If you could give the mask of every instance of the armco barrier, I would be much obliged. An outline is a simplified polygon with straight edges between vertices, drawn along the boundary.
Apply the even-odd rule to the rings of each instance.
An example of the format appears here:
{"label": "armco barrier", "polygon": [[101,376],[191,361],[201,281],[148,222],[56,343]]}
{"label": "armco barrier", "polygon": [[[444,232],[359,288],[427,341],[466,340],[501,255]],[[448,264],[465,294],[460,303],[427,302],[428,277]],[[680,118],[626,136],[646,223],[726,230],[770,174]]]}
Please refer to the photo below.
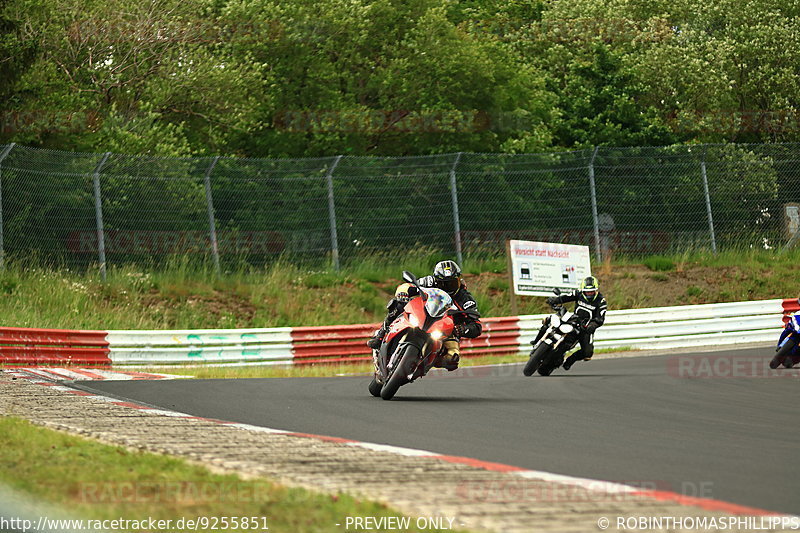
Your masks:
{"label": "armco barrier", "polygon": [[43,329],[0,327],[0,363],[9,364],[42,365],[56,364],[60,365],[69,364],[87,366],[102,366],[111,364],[109,345],[105,331],[87,331]]}
{"label": "armco barrier", "polygon": [[[595,348],[655,349],[704,346],[776,341],[781,323],[777,317],[792,309],[791,300],[775,299],[751,302],[740,302],[626,310],[609,311],[604,326],[597,331],[595,338]],[[519,317],[522,338],[534,338],[544,315]],[[520,350],[530,349],[528,345],[521,345]]]}
{"label": "armco barrier", "polygon": [[[312,364],[370,361],[370,352],[365,343],[378,324],[353,325],[285,328],[157,331],[81,331],[16,328],[0,328],[0,363],[45,365],[164,364],[203,363],[280,364]],[[622,348],[639,349],[688,347],[776,341],[781,327],[780,316],[800,310],[797,299],[775,300],[609,311],[604,327],[597,331],[595,342],[596,348]],[[483,319],[484,333],[476,339],[463,339],[462,352],[465,357],[492,354],[525,354],[528,350],[546,314]]]}
{"label": "armco barrier", "polygon": [[[262,362],[266,364],[291,363],[298,365],[370,361],[370,351],[364,344],[377,327],[376,323],[350,325],[285,328],[262,330],[222,330],[161,332],[109,332],[113,363],[200,362]],[[596,347],[637,349],[687,347],[776,341],[781,325],[779,316],[799,309],[796,300],[776,300],[609,311],[605,325],[596,334]],[[526,354],[546,314],[483,319],[484,333],[476,339],[463,339],[462,352],[465,357],[492,354]]]}

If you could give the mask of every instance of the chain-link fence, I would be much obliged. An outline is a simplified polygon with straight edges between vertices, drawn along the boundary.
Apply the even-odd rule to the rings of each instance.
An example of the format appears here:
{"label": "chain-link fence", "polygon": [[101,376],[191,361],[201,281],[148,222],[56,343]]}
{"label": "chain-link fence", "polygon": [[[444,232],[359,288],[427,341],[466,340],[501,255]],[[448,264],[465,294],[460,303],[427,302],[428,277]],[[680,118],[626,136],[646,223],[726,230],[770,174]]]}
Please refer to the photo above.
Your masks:
{"label": "chain-link fence", "polygon": [[0,258],[26,258],[72,267],[126,263],[156,263],[176,254],[204,257],[218,265],[243,262],[259,265],[279,257],[297,261],[339,264],[374,250],[403,250],[420,243],[457,257],[480,252],[501,253],[508,238],[589,245],[598,259],[609,253],[636,255],[744,247],[775,248],[793,244],[798,235],[800,190],[800,145],[705,145],[662,147],[608,148],[534,154],[486,154],[464,153],[409,157],[361,157],[339,156],[313,159],[167,158],[113,154],[72,153],[11,145],[0,146]]}

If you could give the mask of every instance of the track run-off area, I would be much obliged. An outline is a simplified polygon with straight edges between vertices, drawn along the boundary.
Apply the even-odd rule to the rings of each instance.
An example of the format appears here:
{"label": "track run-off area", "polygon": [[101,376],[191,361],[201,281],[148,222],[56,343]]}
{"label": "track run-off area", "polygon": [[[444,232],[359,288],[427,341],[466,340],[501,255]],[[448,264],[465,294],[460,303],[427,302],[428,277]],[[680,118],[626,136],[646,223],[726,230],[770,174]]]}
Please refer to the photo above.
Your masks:
{"label": "track run-off area", "polygon": [[435,372],[401,389],[391,402],[372,397],[367,390],[369,376],[310,378],[74,382],[85,391],[191,415],[302,433],[411,448],[552,473],[613,482],[642,488],[716,500],[791,515],[800,514],[800,463],[795,459],[800,436],[800,417],[796,403],[800,369],[768,370],[767,363],[773,352],[770,345],[701,352],[614,356],[596,355],[592,361],[578,363],[567,373],[561,368],[548,377],[523,377],[521,364],[463,368],[455,372]]}

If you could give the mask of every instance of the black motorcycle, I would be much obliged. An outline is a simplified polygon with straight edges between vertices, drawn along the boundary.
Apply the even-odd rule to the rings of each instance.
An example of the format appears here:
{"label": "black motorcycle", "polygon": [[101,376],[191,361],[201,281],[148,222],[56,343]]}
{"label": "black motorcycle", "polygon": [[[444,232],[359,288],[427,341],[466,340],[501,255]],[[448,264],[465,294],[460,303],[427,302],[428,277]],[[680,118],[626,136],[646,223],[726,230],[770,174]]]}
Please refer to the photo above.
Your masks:
{"label": "black motorcycle", "polygon": [[[531,376],[536,371],[543,376],[547,376],[563,364],[565,354],[579,342],[579,334],[582,324],[580,318],[560,304],[551,305],[554,311],[547,320],[548,327],[541,339],[534,345],[528,361],[523,370],[524,376]],[[560,290],[554,289],[555,294],[560,294]]]}

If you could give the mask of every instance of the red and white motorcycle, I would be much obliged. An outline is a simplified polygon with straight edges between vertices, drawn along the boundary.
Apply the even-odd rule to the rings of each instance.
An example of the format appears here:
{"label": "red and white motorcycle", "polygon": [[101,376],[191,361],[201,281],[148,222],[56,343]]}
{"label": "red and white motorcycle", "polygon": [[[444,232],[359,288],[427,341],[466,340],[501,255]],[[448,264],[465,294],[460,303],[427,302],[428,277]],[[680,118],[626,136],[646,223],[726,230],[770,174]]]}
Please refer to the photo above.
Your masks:
{"label": "red and white motorcycle", "polygon": [[455,326],[452,316],[458,314],[475,314],[466,310],[461,310],[454,306],[452,299],[445,291],[435,288],[422,287],[412,273],[404,270],[403,279],[407,282],[413,284],[419,291],[418,295],[407,302],[403,311],[392,323],[379,349],[373,350],[373,360],[375,367],[375,374],[369,385],[369,392],[374,396],[387,400],[392,399],[400,387],[426,375],[443,352],[443,341],[452,335]]}

